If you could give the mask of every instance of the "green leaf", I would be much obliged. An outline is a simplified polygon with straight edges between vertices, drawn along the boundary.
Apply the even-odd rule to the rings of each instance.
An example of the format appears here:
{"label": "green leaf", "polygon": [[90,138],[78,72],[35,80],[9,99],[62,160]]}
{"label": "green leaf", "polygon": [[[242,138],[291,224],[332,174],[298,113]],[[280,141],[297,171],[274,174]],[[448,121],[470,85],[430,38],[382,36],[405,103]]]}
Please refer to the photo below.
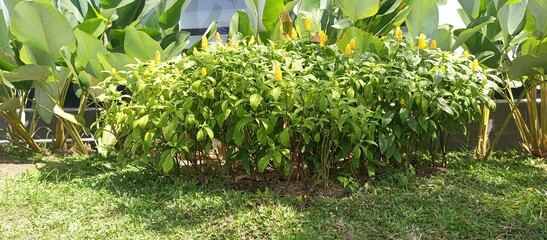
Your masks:
{"label": "green leaf", "polygon": [[543,41],[538,39],[533,36],[529,38],[521,44],[521,55],[525,55],[532,54],[534,55],[542,53],[547,53],[547,40],[544,39]]}
{"label": "green leaf", "polygon": [[190,33],[188,32],[174,32],[164,37],[161,42],[161,46],[164,50],[165,55],[164,59],[169,59],[180,55],[181,53],[188,44],[189,43],[189,39]]}
{"label": "green leaf", "polygon": [[300,3],[299,7],[299,11],[304,11],[311,12],[312,10],[319,9],[321,4],[321,0],[302,0]]}
{"label": "green leaf", "polygon": [[262,99],[261,95],[255,93],[250,96],[250,104],[252,108],[252,109],[256,111],[262,100]]}
{"label": "green leaf", "polygon": [[132,124],[132,128],[144,128],[147,124],[149,120],[149,115],[145,115],[143,116],[137,120],[135,120]]}
{"label": "green leaf", "polygon": [[27,44],[45,53],[55,60],[60,57],[60,51],[63,46],[70,46],[74,45],[75,41],[72,28],[67,20],[59,11],[49,4],[31,1],[25,1],[18,4],[15,8],[11,17],[10,26],[11,31],[14,36],[23,43]]}
{"label": "green leaf", "polygon": [[270,31],[275,28],[281,14],[284,10],[284,6],[283,1],[277,0],[265,0],[264,11],[263,9],[262,18],[262,22],[264,27],[269,31]]}
{"label": "green leaf", "polygon": [[[118,6],[116,10],[117,15],[117,19],[113,22],[117,29],[118,28],[122,29],[126,27],[131,25],[132,23],[136,21],[143,10],[146,2],[148,0],[135,0],[130,2],[130,3],[123,6]],[[151,0],[154,1],[156,0]]]}
{"label": "green leaf", "polygon": [[521,32],[524,27],[525,21],[526,1],[522,1],[521,3],[515,4],[505,5],[498,10],[497,15],[504,39],[504,45],[509,47],[511,37],[516,35]]}
{"label": "green leaf", "polygon": [[124,45],[125,52],[128,56],[136,58],[142,61],[146,61],[155,59],[156,52],[159,51],[163,57],[163,51],[159,43],[153,39],[147,34],[143,32],[139,31],[130,25],[126,30]]}
{"label": "green leaf", "polygon": [[20,107],[20,100],[17,98],[11,98],[1,102],[0,103],[0,112],[8,111],[11,110],[15,110]]}
{"label": "green leaf", "polygon": [[266,155],[259,160],[258,165],[258,171],[262,173],[266,168],[267,167],[269,162],[271,161],[272,157],[271,155]]}
{"label": "green leaf", "polygon": [[338,42],[338,46],[341,51],[344,51],[347,45],[354,38],[356,42],[356,47],[353,51],[360,52],[365,52],[367,51],[378,52],[385,47],[384,43],[377,37],[367,32],[355,27],[352,27],[345,29],[342,35]]}
{"label": "green leaf", "polygon": [[444,51],[449,51],[452,43],[452,34],[449,30],[442,28],[441,28],[434,30],[430,37],[431,39],[435,39],[437,42],[437,47]]}
{"label": "green leaf", "polygon": [[535,20],[536,24],[534,31],[534,35],[539,39],[542,39],[547,36],[547,0],[528,0],[528,4],[527,7],[530,12]]}
{"label": "green leaf", "polygon": [[520,56],[514,59],[509,70],[509,72],[511,79],[519,79],[523,76],[532,76],[538,73],[537,69],[543,69],[543,72],[547,72],[547,61],[544,60],[547,59],[547,53],[543,53],[536,55],[526,55]]}
{"label": "green leaf", "polygon": [[285,129],[280,133],[279,138],[279,140],[281,144],[285,147],[290,147],[290,138],[289,129]]}
{"label": "green leaf", "polygon": [[235,126],[233,135],[234,141],[237,145],[241,145],[243,142],[244,135],[243,132],[244,131],[243,127],[250,122],[253,121],[253,118],[249,117],[245,117],[238,121]]}
{"label": "green leaf", "polygon": [[252,26],[251,23],[249,16],[246,11],[242,10],[237,10],[232,16],[230,23],[229,33],[228,35],[231,39],[236,40],[240,40],[248,36],[252,36],[255,34]]}
{"label": "green leaf", "polygon": [[429,37],[438,26],[439,19],[439,15],[437,5],[434,0],[417,0],[412,4],[410,12],[407,17],[406,22],[409,34],[414,39],[412,40],[417,41],[414,37],[418,37],[422,33]]}
{"label": "green leaf", "polygon": [[163,151],[161,155],[162,167],[163,171],[166,173],[170,172],[173,169],[174,165],[174,157],[176,153],[176,150],[174,149],[168,149],[164,151]]}
{"label": "green leaf", "polygon": [[181,14],[187,7],[191,1],[192,0],[176,0],[176,2],[159,17],[158,22],[162,29],[167,29],[177,25],[180,20]]}
{"label": "green leaf", "polygon": [[137,62],[132,58],[127,55],[119,53],[111,53],[103,54],[99,53],[97,54],[100,64],[103,66],[104,70],[110,71],[113,68],[117,70],[125,69],[128,64],[130,64]]}
{"label": "green leaf", "polygon": [[462,7],[468,18],[472,20],[477,18],[479,15],[481,0],[475,0],[471,1],[467,0],[458,0],[458,1]]}
{"label": "green leaf", "polygon": [[462,31],[457,35],[456,39],[452,45],[451,50],[453,51],[459,47],[474,35],[478,32],[485,26],[488,24],[492,23],[496,20],[494,17],[490,16],[484,16],[475,20],[471,23],[469,24],[468,28]]}
{"label": "green leaf", "polygon": [[369,0],[365,1],[361,0],[339,0],[335,3],[337,3],[344,16],[349,17],[353,22],[357,22],[358,20],[362,19],[376,15],[379,9],[379,0]]}
{"label": "green leaf", "polygon": [[100,40],[94,37],[90,34],[78,29],[74,29],[74,34],[76,38],[78,44],[77,49],[76,61],[79,66],[86,67],[90,59],[91,60],[98,60],[97,53],[101,53],[105,54],[109,52]]}
{"label": "green leaf", "polygon": [[82,117],[73,115],[66,112],[60,107],[57,105],[55,105],[53,109],[53,113],[58,117],[68,121],[69,122],[79,126],[85,126],[85,121]]}
{"label": "green leaf", "polygon": [[91,18],[93,19],[88,19],[86,20],[82,23],[77,26],[76,29],[80,29],[80,30],[90,34],[96,38],[98,38],[103,34],[106,29],[108,29],[107,24],[108,24],[104,19],[98,18]]}
{"label": "green leaf", "polygon": [[33,87],[35,91],[36,109],[39,113],[40,117],[45,123],[50,124],[52,120],[53,116],[53,112],[55,105],[57,105],[60,100],[61,95],[61,91],[67,87],[68,81],[68,77],[70,73],[69,69],[64,67],[57,67],[55,71],[53,72],[54,74],[44,81],[33,81]]}
{"label": "green leaf", "polygon": [[52,74],[47,68],[43,66],[30,64],[31,65],[25,65],[21,66],[14,70],[10,72],[4,72],[6,73],[0,72],[0,73],[7,81],[12,83],[17,82],[33,80],[45,82]]}

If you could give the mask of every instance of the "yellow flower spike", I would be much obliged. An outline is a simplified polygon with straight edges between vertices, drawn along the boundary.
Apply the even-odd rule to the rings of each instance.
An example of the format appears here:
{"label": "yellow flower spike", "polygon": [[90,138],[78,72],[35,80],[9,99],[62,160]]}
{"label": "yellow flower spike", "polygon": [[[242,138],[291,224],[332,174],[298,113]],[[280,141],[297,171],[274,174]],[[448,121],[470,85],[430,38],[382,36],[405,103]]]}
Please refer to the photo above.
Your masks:
{"label": "yellow flower spike", "polygon": [[304,22],[305,28],[307,31],[311,31],[312,26],[311,25],[311,21],[308,17],[304,17]]}
{"label": "yellow flower spike", "polygon": [[351,43],[350,43],[346,45],[345,52],[344,50],[345,55],[349,55],[353,52],[352,51]]}
{"label": "yellow flower spike", "polygon": [[116,75],[117,74],[117,70],[114,68],[112,68],[110,72],[111,75]]}
{"label": "yellow flower spike", "polygon": [[320,46],[323,47],[325,46],[328,41],[329,37],[328,39],[328,35],[326,35],[324,31],[320,31],[319,36],[320,42]]}
{"label": "yellow flower spike", "polygon": [[432,39],[434,40],[431,40],[430,47],[430,49],[436,49],[437,47],[437,43],[436,39]]}
{"label": "yellow flower spike", "polygon": [[218,43],[222,43],[223,41],[220,35],[220,33],[216,32],[215,36],[217,44]]}
{"label": "yellow flower spike", "polygon": [[202,77],[206,77],[207,75],[207,69],[204,67],[201,68],[201,73]]}
{"label": "yellow flower spike", "polygon": [[469,56],[470,56],[468,51],[466,49],[463,54],[464,59],[465,58],[469,58]]}
{"label": "yellow flower spike", "polygon": [[155,62],[156,64],[160,64],[161,62],[161,54],[159,50],[157,50],[155,56]]}
{"label": "yellow flower spike", "polygon": [[471,65],[471,67],[472,71],[476,71],[479,70],[479,64],[477,59],[474,59],[474,60]]}
{"label": "yellow flower spike", "polygon": [[401,42],[403,38],[403,33],[400,27],[398,25],[395,30],[394,37],[397,42]]}
{"label": "yellow flower spike", "polygon": [[202,51],[205,51],[203,52],[207,51],[208,47],[208,40],[206,36],[204,34],[201,39],[201,45]]}
{"label": "yellow flower spike", "polygon": [[296,29],[294,28],[292,28],[291,32],[291,36],[289,36],[293,39],[296,39],[298,37],[297,34]]}
{"label": "yellow flower spike", "polygon": [[400,99],[399,103],[401,104],[399,105],[405,105],[405,99]]}
{"label": "yellow flower spike", "polygon": [[419,49],[423,49],[427,48],[427,42],[425,34],[421,34],[418,41],[418,47]]}
{"label": "yellow flower spike", "polygon": [[254,35],[252,35],[249,41],[249,45],[254,45],[256,42]]}
{"label": "yellow flower spike", "polygon": [[355,49],[356,45],[356,41],[355,38],[352,38],[349,43],[351,48],[351,49]]}
{"label": "yellow flower spike", "polygon": [[279,65],[276,65],[274,69],[274,72],[275,80],[280,81],[284,80],[283,79],[281,68]]}

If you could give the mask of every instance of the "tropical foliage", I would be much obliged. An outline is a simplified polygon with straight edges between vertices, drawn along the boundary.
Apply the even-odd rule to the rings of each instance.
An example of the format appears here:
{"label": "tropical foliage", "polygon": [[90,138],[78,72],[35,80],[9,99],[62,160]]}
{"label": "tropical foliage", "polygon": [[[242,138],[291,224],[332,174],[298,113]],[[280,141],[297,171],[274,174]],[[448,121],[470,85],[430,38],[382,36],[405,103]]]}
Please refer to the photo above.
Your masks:
{"label": "tropical foliage", "polygon": [[[249,173],[261,173],[270,168],[287,177],[313,177],[327,185],[331,173],[375,176],[375,171],[391,165],[411,169],[421,158],[414,154],[421,150],[430,152],[434,157],[444,144],[445,133],[454,132],[464,127],[464,121],[478,120],[480,103],[493,105],[488,88],[493,86],[476,63],[465,57],[436,49],[420,48],[410,41],[398,40],[385,37],[377,52],[355,52],[355,41],[351,41],[343,52],[334,45],[326,46],[306,39],[274,43],[266,46],[244,41],[240,44],[208,43],[204,41],[200,51],[174,61],[155,60],[134,65],[127,71],[118,71],[105,81],[105,99],[109,107],[100,116],[119,142],[112,147],[119,150],[121,163],[131,159],[138,164],[151,165],[167,173],[184,165],[193,167],[198,174],[215,169],[224,169],[227,174],[233,169],[243,169]],[[119,85],[126,87],[126,92],[115,91]]]}
{"label": "tropical foliage", "polygon": [[[104,72],[122,68],[127,64],[142,60],[153,59],[157,51],[161,52],[164,59],[179,55],[188,42],[188,33],[179,31],[177,26],[182,9],[189,1],[179,0],[177,1],[66,1],[54,2],[32,1],[6,1],[3,13],[6,20],[0,22],[1,39],[0,72],[2,87],[0,91],[0,112],[8,126],[7,130],[13,143],[37,152],[46,151],[33,140],[37,120],[40,119],[46,123],[56,122],[52,149],[64,147],[67,139],[66,132],[72,139],[75,152],[86,153],[90,150],[81,140],[81,132],[87,132],[89,124],[85,125],[82,115],[89,102],[102,92],[95,87],[108,76]],[[80,99],[79,109],[75,115],[67,113],[63,109],[66,97],[69,91],[73,91]],[[35,110],[28,126],[22,110],[30,103]]]}

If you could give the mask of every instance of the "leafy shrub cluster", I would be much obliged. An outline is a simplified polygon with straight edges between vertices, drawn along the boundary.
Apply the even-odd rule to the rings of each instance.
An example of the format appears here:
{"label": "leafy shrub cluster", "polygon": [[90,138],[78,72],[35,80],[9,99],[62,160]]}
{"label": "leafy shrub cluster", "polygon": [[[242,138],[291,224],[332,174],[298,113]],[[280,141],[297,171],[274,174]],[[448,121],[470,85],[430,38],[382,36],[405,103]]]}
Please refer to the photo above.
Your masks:
{"label": "leafy shrub cluster", "polygon": [[[357,53],[349,47],[343,52],[333,46],[324,46],[305,40],[274,43],[268,46],[245,42],[240,45],[217,43],[205,44],[203,50],[173,61],[162,62],[158,60],[134,65],[130,70],[116,72],[106,81],[105,110],[101,115],[105,132],[113,133],[118,142],[110,147],[119,148],[120,160],[152,165],[167,172],[185,165],[193,166],[198,173],[223,168],[227,174],[234,169],[243,169],[249,173],[262,172],[269,169],[278,174],[293,177],[314,177],[320,181],[328,180],[333,172],[373,176],[380,169],[390,166],[407,167],[417,161],[413,153],[417,151],[429,151],[432,155],[441,145],[444,134],[463,130],[465,121],[478,119],[481,104],[495,105],[489,97],[489,82],[481,70],[473,69],[471,60],[463,56],[434,49],[419,49],[411,43],[384,38],[384,47],[374,52]],[[119,86],[124,86],[126,91],[118,92]]]}

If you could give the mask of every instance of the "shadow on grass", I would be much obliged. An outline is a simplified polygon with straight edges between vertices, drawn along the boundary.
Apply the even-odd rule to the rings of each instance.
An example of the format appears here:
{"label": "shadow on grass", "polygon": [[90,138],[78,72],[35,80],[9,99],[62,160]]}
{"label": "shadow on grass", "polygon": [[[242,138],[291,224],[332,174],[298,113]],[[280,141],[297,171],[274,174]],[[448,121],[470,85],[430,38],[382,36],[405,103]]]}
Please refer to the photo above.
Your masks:
{"label": "shadow on grass", "polygon": [[[44,182],[76,184],[80,187],[90,188],[96,191],[105,191],[116,200],[115,206],[111,211],[116,215],[128,216],[132,222],[155,234],[169,236],[182,234],[181,237],[202,238],[232,238],[236,236],[247,236],[244,238],[263,238],[270,235],[281,236],[290,236],[298,233],[300,229],[298,225],[303,214],[296,209],[295,199],[284,198],[272,192],[260,193],[248,193],[229,190],[221,179],[214,179],[205,184],[199,186],[196,181],[158,175],[149,171],[140,171],[134,168],[120,170],[106,165],[96,159],[90,158],[67,160],[62,163],[49,163],[40,170],[39,180]],[[253,224],[246,228],[246,220]],[[288,213],[292,218],[284,218]]]}
{"label": "shadow on grass", "polygon": [[201,187],[194,181],[158,176],[152,173],[133,169],[117,170],[91,158],[72,161],[58,165],[50,164],[41,169],[40,181],[74,183],[87,188],[107,192],[117,201],[112,211],[117,215],[129,216],[136,224],[144,226],[145,230],[163,236],[174,236],[192,238],[267,238],[271,236],[306,238],[337,238],[354,239],[387,238],[457,238],[461,239],[494,238],[519,238],[532,239],[547,235],[541,213],[545,208],[545,195],[529,193],[526,189],[531,187],[538,191],[545,191],[545,169],[530,164],[529,158],[521,157],[509,160],[475,160],[464,154],[457,154],[450,157],[449,169],[443,176],[435,176],[429,179],[417,178],[403,174],[392,174],[368,189],[363,188],[348,198],[326,198],[314,197],[300,201],[295,198],[281,197],[273,192],[246,193],[229,190],[222,180],[213,180]]}

